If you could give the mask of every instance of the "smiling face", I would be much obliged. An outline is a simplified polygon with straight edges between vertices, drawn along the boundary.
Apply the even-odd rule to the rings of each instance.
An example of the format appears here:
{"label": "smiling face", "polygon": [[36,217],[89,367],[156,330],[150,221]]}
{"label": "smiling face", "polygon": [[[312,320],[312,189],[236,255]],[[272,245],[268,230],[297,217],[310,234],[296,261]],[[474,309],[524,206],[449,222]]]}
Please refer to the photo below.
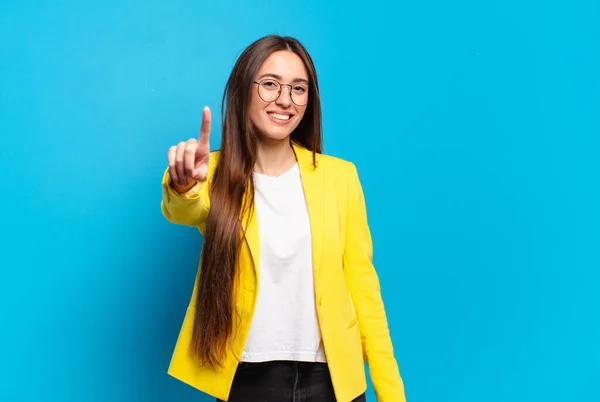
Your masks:
{"label": "smiling face", "polygon": [[[305,113],[309,87],[308,74],[301,58],[293,52],[284,50],[272,53],[264,62],[253,79],[257,82],[261,82],[261,84],[252,83],[251,98],[249,106],[249,118],[258,131],[262,140],[282,140],[287,139],[301,121]],[[278,83],[283,85],[278,89]]]}

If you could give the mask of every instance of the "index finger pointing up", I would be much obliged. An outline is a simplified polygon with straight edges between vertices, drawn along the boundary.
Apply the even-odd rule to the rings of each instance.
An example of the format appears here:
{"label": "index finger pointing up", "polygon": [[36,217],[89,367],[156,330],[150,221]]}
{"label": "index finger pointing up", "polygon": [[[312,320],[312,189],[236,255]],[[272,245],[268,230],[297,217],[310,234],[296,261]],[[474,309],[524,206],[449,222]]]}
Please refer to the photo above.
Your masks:
{"label": "index finger pointing up", "polygon": [[209,140],[211,125],[211,115],[210,110],[207,105],[203,110],[201,127],[200,132],[199,143],[205,145],[209,145]]}

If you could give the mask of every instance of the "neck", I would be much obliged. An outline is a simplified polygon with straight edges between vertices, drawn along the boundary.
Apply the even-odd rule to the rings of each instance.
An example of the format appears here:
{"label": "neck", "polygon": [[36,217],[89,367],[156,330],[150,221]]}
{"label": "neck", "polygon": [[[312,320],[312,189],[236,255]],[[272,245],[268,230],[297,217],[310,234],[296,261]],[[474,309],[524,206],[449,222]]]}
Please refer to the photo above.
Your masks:
{"label": "neck", "polygon": [[259,140],[257,143],[257,159],[253,170],[257,173],[272,176],[279,176],[291,168],[296,162],[296,157],[289,138],[282,140],[269,140],[271,141]]}

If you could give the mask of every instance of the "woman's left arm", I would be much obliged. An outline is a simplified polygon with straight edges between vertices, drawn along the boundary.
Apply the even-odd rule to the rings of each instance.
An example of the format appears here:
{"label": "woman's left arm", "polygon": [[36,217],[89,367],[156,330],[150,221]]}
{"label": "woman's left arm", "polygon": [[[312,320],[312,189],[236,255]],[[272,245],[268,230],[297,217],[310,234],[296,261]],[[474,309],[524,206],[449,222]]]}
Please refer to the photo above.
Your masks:
{"label": "woman's left arm", "polygon": [[354,164],[350,163],[348,197],[348,210],[344,256],[344,269],[346,282],[357,312],[363,349],[378,402],[405,402],[404,386],[395,358],[380,288],[379,280],[372,262],[372,243],[370,231],[367,220],[367,214],[364,196],[357,170]]}

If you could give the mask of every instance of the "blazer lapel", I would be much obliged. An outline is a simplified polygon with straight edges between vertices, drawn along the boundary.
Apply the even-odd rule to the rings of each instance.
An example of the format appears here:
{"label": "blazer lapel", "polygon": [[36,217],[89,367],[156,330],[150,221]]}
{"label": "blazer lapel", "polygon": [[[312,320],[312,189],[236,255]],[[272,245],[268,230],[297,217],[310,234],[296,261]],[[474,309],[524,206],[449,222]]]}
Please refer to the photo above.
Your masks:
{"label": "blazer lapel", "polygon": [[316,279],[320,271],[323,245],[324,229],[324,206],[323,187],[324,183],[323,176],[323,168],[314,168],[313,163],[312,152],[294,143],[293,144],[294,149],[297,158],[305,196],[310,221],[311,233],[313,272]]}

